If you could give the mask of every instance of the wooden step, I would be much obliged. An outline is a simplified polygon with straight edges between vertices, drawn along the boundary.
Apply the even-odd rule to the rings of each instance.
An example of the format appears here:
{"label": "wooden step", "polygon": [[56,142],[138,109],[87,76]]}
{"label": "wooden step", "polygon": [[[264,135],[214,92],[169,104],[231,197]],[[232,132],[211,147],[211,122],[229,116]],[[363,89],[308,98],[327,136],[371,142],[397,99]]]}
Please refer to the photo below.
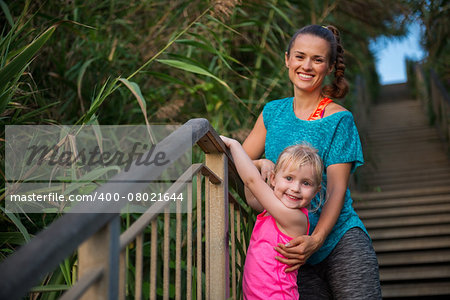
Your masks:
{"label": "wooden step", "polygon": [[406,206],[425,205],[433,204],[450,203],[450,194],[440,194],[438,195],[424,196],[416,197],[397,198],[394,202],[390,199],[365,200],[354,201],[353,206],[356,210],[368,209],[379,208],[386,208],[402,206],[402,207]]}
{"label": "wooden step", "polygon": [[397,217],[397,216],[389,218],[367,219],[362,219],[365,226],[369,231],[372,229],[385,228],[403,226],[413,226],[424,225],[441,224],[443,223],[450,224],[450,214],[444,214],[438,213],[440,214],[426,215],[419,217],[415,216]]}
{"label": "wooden step", "polygon": [[[392,144],[390,145],[383,145],[381,144],[371,149],[372,153],[366,153],[366,159],[369,163],[371,159],[373,165],[378,165],[388,158],[405,155],[404,159],[414,158],[419,154],[428,152],[428,154],[437,155],[440,157],[446,157],[441,148],[443,147],[438,140],[434,141],[427,140],[426,143],[429,145],[422,145],[426,141],[422,141],[422,144],[416,144],[408,141],[409,147],[407,148],[403,145]],[[426,158],[428,159],[433,157],[426,156],[428,157],[421,157],[420,160],[415,161],[415,163],[420,163]]]}
{"label": "wooden step", "polygon": [[[361,173],[361,176],[364,176],[365,180],[367,180],[366,184],[373,184],[377,183],[380,184],[399,183],[403,183],[411,181],[426,180],[426,179],[431,180],[441,179],[444,178],[448,178],[450,173],[450,168],[444,168],[440,169],[432,170],[427,170],[421,173],[416,170],[414,171],[410,171],[408,175],[384,174],[381,173],[376,176],[370,175],[372,174],[367,174]],[[400,172],[396,173],[399,174]]]}
{"label": "wooden step", "polygon": [[[424,143],[430,143],[429,145],[425,145],[431,148],[435,148],[436,145],[439,141],[438,136],[433,136],[435,137],[418,138],[398,137],[397,139],[381,140],[376,140],[372,147],[371,151],[377,152],[384,149],[394,150],[400,153],[401,151],[409,149],[405,146],[412,146],[416,145],[418,146],[422,143],[421,147],[425,147]],[[425,155],[423,158],[427,158]]]}
{"label": "wooden step", "polygon": [[419,185],[425,185],[429,187],[439,187],[444,185],[449,186],[450,186],[450,178],[446,178],[444,179],[439,179],[427,181],[423,182],[424,181],[413,182],[415,181],[401,183],[383,184],[377,184],[369,185],[370,183],[369,181],[368,185],[368,189],[384,191],[402,190],[410,188],[413,188]]}
{"label": "wooden step", "polygon": [[[441,160],[440,161],[428,162],[427,164],[415,166],[415,164],[411,162],[411,163],[404,162],[400,164],[394,161],[390,165],[384,164],[379,164],[368,169],[373,172],[377,172],[378,176],[385,177],[391,176],[391,178],[396,176],[390,174],[400,173],[417,172],[417,170],[424,170],[438,168],[442,168],[443,166],[447,167],[447,163]],[[370,175],[369,173],[368,179],[370,179]]]}
{"label": "wooden step", "polygon": [[377,253],[386,252],[405,251],[416,250],[435,249],[450,248],[450,236],[446,236],[442,237],[425,237],[402,239],[397,239],[378,241],[373,241],[374,248]]}
{"label": "wooden step", "polygon": [[363,200],[388,199],[393,199],[411,197],[417,197],[431,195],[450,194],[450,186],[440,186],[442,187],[424,188],[419,188],[403,190],[383,192],[371,192],[367,193],[355,192],[357,191],[352,192],[352,198],[356,200]]}
{"label": "wooden step", "polygon": [[406,159],[402,160],[401,156],[399,157],[387,157],[381,162],[377,163],[376,168],[381,173],[399,170],[399,168],[404,171],[409,170],[418,170],[445,166],[447,163],[447,158],[441,156],[431,157],[423,159],[419,162],[415,159],[411,161],[407,160]]}
{"label": "wooden step", "polygon": [[386,160],[396,158],[400,158],[405,161],[416,159],[413,163],[422,164],[424,160],[423,153],[428,153],[431,157],[426,158],[428,161],[435,156],[440,160],[443,158],[447,158],[447,166],[448,164],[448,158],[445,153],[442,152],[440,141],[436,141],[436,145],[430,145],[424,146],[414,145],[410,143],[410,148],[405,148],[398,146],[381,146],[372,149],[373,154],[366,153],[365,157],[367,165],[380,166]]}
{"label": "wooden step", "polygon": [[382,218],[398,216],[420,216],[428,214],[450,213],[450,202],[445,204],[441,204],[424,206],[420,205],[420,206],[397,207],[382,209],[362,210],[358,211],[358,214],[362,220],[373,218]]}
{"label": "wooden step", "polygon": [[450,265],[434,265],[430,266],[427,265],[423,266],[407,266],[391,268],[380,268],[380,281],[392,281],[413,280],[436,279],[442,278],[446,278],[450,280]]}
{"label": "wooden step", "polygon": [[408,124],[404,126],[391,127],[387,127],[378,129],[370,129],[365,136],[371,139],[383,138],[387,136],[398,136],[399,131],[411,132],[412,134],[421,135],[427,135],[431,134],[436,133],[436,129],[433,127],[428,125],[421,122],[418,122],[414,124]]}
{"label": "wooden step", "polygon": [[[414,297],[429,296],[450,295],[450,279],[449,281],[439,282],[414,282],[406,283],[390,284],[386,284],[382,285],[382,293],[383,299],[389,298],[400,297]],[[420,299],[419,297],[414,299]]]}
{"label": "wooden step", "polygon": [[[401,129],[397,129],[388,133],[380,134],[382,133],[370,134],[366,136],[371,142],[375,142],[373,147],[380,147],[386,145],[393,145],[406,146],[402,143],[406,140],[414,143],[419,144],[424,141],[439,141],[439,137],[436,130],[425,128],[419,130]],[[430,145],[422,144],[424,148]]]}
{"label": "wooden step", "polygon": [[399,178],[397,177],[406,178],[409,176],[414,176],[423,175],[425,176],[437,174],[448,177],[450,174],[450,162],[445,164],[438,167],[432,168],[418,169],[414,169],[406,171],[398,170],[393,170],[389,172],[383,170],[379,170],[374,166],[368,166],[364,165],[356,170],[360,173],[367,177],[375,179],[381,179],[387,176],[394,177]]}
{"label": "wooden step", "polygon": [[414,226],[391,228],[373,229],[369,230],[370,237],[374,240],[402,238],[417,237],[442,236],[450,235],[450,224],[439,224],[437,225],[428,225]]}
{"label": "wooden step", "polygon": [[450,249],[432,249],[430,250],[411,251],[405,252],[394,252],[378,253],[377,257],[380,267],[387,267],[408,265],[441,264],[446,264],[450,263]]}

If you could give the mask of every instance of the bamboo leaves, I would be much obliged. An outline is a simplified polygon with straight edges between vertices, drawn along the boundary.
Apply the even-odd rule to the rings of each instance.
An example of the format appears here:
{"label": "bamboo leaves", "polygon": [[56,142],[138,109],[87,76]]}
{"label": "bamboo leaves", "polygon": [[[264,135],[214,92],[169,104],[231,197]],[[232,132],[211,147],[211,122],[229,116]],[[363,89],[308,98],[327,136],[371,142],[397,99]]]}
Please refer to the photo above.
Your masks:
{"label": "bamboo leaves", "polygon": [[207,70],[197,65],[192,64],[190,63],[177,60],[165,59],[159,59],[157,61],[163,64],[180,69],[186,71],[197,74],[204,75],[213,79],[220,83],[222,85],[231,90],[231,89],[226,82],[222,80]]}
{"label": "bamboo leaves", "polygon": [[47,41],[52,35],[56,29],[57,25],[53,25],[44,32],[31,43],[27,46],[16,56],[8,63],[0,69],[0,113],[3,112],[10,100],[14,92],[16,84],[23,73],[25,69],[36,54],[39,50]]}
{"label": "bamboo leaves", "polygon": [[[227,91],[231,93],[244,107],[248,109],[248,106],[236,95],[231,87],[223,80],[213,74],[209,71],[197,65],[187,62],[178,60],[166,59],[158,59],[157,61],[163,64],[189,72],[209,77],[213,79],[225,87]],[[253,114],[253,112],[249,110],[249,112]]]}

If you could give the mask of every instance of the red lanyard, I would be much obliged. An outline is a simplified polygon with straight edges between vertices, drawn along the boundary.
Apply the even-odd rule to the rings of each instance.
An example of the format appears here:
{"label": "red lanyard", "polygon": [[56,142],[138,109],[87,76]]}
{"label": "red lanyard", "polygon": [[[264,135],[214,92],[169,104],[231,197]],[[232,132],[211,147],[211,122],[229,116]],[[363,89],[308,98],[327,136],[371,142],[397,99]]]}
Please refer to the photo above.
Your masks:
{"label": "red lanyard", "polygon": [[309,116],[307,120],[312,120],[321,119],[323,116],[325,109],[325,108],[328,104],[332,102],[332,100],[326,97],[322,99],[313,113]]}

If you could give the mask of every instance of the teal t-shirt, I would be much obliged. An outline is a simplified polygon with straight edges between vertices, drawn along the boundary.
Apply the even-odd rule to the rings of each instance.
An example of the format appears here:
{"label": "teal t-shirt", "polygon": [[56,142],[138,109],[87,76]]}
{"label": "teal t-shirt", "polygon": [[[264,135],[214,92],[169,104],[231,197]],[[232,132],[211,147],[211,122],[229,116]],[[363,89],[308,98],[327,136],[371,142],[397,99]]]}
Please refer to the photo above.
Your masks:
{"label": "teal t-shirt", "polygon": [[[326,169],[330,165],[342,163],[352,163],[351,172],[364,163],[362,149],[358,132],[352,114],[348,111],[338,112],[324,118],[311,121],[307,121],[297,118],[293,110],[293,97],[268,102],[263,109],[263,119],[266,130],[265,157],[275,163],[280,153],[288,146],[300,143],[306,143],[316,148],[324,164],[321,195],[322,199],[326,199],[327,176]],[[309,258],[308,263],[317,264],[327,257],[342,237],[350,228],[358,227],[367,233],[366,229],[353,208],[349,189],[347,188],[344,205],[337,221],[322,247]],[[311,203],[311,209],[309,213],[310,223],[310,234],[315,230],[325,200],[319,205],[320,198],[318,194]]]}

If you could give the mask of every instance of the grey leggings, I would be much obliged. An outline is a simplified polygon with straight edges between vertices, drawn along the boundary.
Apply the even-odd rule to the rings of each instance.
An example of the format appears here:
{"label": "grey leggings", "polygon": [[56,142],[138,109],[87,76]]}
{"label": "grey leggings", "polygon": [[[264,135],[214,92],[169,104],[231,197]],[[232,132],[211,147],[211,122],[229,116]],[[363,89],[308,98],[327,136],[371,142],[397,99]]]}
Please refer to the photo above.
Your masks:
{"label": "grey leggings", "polygon": [[359,228],[352,228],[344,235],[334,249],[326,259],[317,265],[304,264],[299,270],[298,281],[300,300],[345,299],[345,300],[352,299],[382,299],[379,278],[378,262],[369,237]]}

